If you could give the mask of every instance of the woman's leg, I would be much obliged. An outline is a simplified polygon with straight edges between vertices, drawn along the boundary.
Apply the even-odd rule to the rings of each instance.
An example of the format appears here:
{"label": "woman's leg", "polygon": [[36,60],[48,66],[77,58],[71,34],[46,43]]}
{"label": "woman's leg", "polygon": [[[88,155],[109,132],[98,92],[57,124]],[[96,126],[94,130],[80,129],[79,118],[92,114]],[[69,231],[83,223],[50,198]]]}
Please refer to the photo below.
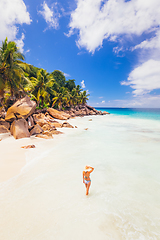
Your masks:
{"label": "woman's leg", "polygon": [[90,194],[89,193],[89,190],[91,183],[90,181],[87,185],[86,183],[87,187],[86,185],[86,195]]}

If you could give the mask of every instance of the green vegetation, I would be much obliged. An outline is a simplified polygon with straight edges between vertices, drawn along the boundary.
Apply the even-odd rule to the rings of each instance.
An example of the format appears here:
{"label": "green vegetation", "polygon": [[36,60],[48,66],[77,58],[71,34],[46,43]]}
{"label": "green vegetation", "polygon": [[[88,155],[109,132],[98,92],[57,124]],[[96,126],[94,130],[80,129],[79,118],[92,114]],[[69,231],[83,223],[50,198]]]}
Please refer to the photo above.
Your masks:
{"label": "green vegetation", "polygon": [[34,99],[37,103],[38,108],[51,107],[57,108],[60,110],[77,105],[81,104],[85,104],[88,99],[89,94],[81,89],[80,85],[76,86],[74,78],[67,80],[62,72],[58,70],[55,70],[49,74],[46,70],[38,68],[32,65],[28,64],[24,62],[25,59],[23,54],[21,54],[15,42],[10,41],[6,38],[2,45],[0,49],[0,106],[10,107],[16,100],[26,95],[30,96],[33,100]]}

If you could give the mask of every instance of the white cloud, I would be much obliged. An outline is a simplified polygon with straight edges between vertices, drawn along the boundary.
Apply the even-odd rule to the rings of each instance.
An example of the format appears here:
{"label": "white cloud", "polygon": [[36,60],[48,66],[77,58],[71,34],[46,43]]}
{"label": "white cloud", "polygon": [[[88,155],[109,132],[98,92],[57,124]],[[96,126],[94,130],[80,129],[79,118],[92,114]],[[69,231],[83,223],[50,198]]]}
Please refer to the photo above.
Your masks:
{"label": "white cloud", "polygon": [[159,49],[160,51],[160,30],[157,30],[155,36],[150,39],[148,39],[144,41],[143,41],[139,44],[132,48],[132,50],[139,49],[137,48],[142,49]]}
{"label": "white cloud", "polygon": [[29,49],[25,51],[25,53],[29,53],[30,51],[30,49]]}
{"label": "white cloud", "polygon": [[19,31],[18,24],[23,25],[21,24],[27,23],[25,24],[30,24],[31,22],[30,16],[28,11],[27,11],[25,3],[24,4],[23,0],[11,0],[13,1],[7,0],[0,0],[0,25],[1,23],[0,32],[0,41],[4,41],[4,40],[7,36],[9,40],[13,40],[18,42],[18,43],[22,50],[24,45],[23,41],[24,39],[24,35],[23,33],[21,39],[17,40],[17,37],[16,37]]}
{"label": "white cloud", "polygon": [[143,33],[147,33],[150,31],[156,31],[156,28],[159,28],[160,22],[160,0],[132,0],[128,1],[120,0],[110,0],[106,1],[98,0],[77,0],[77,7],[71,14],[71,18],[69,26],[70,28],[70,35],[74,33],[74,30],[78,30],[79,36],[78,35],[77,46],[86,48],[90,52],[94,52],[97,48],[101,47],[104,39],[108,39],[110,41],[115,41],[121,36],[128,36],[135,35],[139,36]]}
{"label": "white cloud", "polygon": [[113,51],[114,53],[119,54],[120,51],[123,51],[123,47],[117,47],[119,46],[115,47],[114,46]]}
{"label": "white cloud", "polygon": [[24,48],[24,42],[23,41],[25,38],[25,36],[23,32],[22,35],[20,39],[16,40],[17,45],[22,53],[24,51],[23,46]]}
{"label": "white cloud", "polygon": [[139,96],[138,96],[135,98],[121,99],[111,100],[104,103],[100,102],[89,102],[89,104],[93,106],[98,105],[102,107],[117,107],[132,108],[137,108],[141,107],[142,108],[147,108],[145,107],[151,108],[156,107],[154,108],[159,108],[160,104],[160,95],[156,95],[145,94],[147,95]]}
{"label": "white cloud", "polygon": [[134,96],[147,94],[149,93],[153,90],[158,89],[160,89],[160,61],[158,61],[150,59],[136,68],[130,73],[127,81],[124,81],[120,83],[123,85],[128,85],[135,90],[133,92]]}
{"label": "white cloud", "polygon": [[85,84],[83,79],[81,82],[82,89],[83,88],[85,88]]}
{"label": "white cloud", "polygon": [[151,107],[159,108],[160,104],[160,95],[152,96],[154,95],[147,95],[143,97],[139,99],[140,100],[136,102],[140,104],[140,106],[146,107],[150,107],[153,108]]}
{"label": "white cloud", "polygon": [[[160,89],[160,0],[132,0],[128,1],[122,0],[77,0],[76,10],[72,11],[69,25],[70,29],[68,36],[74,34],[78,34],[77,45],[80,48],[84,48],[88,51],[94,53],[95,50],[101,48],[105,39],[117,43],[117,45],[112,49],[115,54],[123,56],[125,50],[130,50],[132,51],[138,49],[141,54],[137,55],[141,58],[134,70],[129,74],[127,81],[120,82],[121,84],[130,86],[133,90],[134,97],[132,101],[118,100],[120,104],[127,106],[128,103],[131,106],[145,106],[155,104],[156,101],[159,102],[159,96],[152,96],[151,93],[152,90]],[[132,46],[133,47],[127,48],[125,43],[129,41]],[[135,38],[136,36],[136,47],[135,45]]]}
{"label": "white cloud", "polygon": [[61,73],[62,72],[65,77],[70,77],[70,74],[66,73],[65,74],[62,70],[58,69]]}
{"label": "white cloud", "polygon": [[63,73],[65,77],[70,77],[70,74],[64,73]]}
{"label": "white cloud", "polygon": [[50,28],[52,28],[57,29],[59,25],[59,22],[58,22],[60,15],[57,11],[57,6],[56,8],[57,3],[55,3],[50,9],[48,6],[46,2],[44,1],[42,5],[43,10],[37,12],[39,13],[43,16],[45,20],[49,27]]}
{"label": "white cloud", "polygon": [[156,107],[154,108],[159,108],[160,104],[160,95],[156,95],[156,96],[148,94],[147,94],[143,96],[139,96],[136,98],[128,100],[115,100],[115,104],[114,102],[112,102],[112,106],[115,107],[127,107],[125,108],[130,107],[128,108],[137,107],[141,107],[145,108],[146,107],[151,108]]}
{"label": "white cloud", "polygon": [[105,103],[105,100],[104,100],[100,103]]}

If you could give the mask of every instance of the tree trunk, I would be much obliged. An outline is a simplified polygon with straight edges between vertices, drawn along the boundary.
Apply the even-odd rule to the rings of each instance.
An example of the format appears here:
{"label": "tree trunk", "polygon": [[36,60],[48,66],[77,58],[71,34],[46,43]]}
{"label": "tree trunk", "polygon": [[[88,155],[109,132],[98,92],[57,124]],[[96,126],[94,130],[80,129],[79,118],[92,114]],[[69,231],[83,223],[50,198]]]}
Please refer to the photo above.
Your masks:
{"label": "tree trunk", "polygon": [[4,89],[0,89],[0,97],[3,98],[4,98],[4,93],[5,93]]}
{"label": "tree trunk", "polygon": [[44,103],[44,99],[41,95],[41,106],[43,109]]}
{"label": "tree trunk", "polygon": [[61,111],[62,109],[62,105],[61,101],[58,105],[59,110]]}

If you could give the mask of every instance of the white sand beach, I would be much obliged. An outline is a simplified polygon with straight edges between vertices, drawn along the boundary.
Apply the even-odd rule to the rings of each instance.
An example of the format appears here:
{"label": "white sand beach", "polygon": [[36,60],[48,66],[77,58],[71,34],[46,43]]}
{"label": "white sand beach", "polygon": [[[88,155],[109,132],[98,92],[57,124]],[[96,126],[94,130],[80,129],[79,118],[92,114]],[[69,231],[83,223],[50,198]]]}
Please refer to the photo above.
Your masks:
{"label": "white sand beach", "polygon": [[32,144],[36,144],[36,143],[41,140],[34,138],[24,138],[17,140],[15,140],[13,136],[12,137],[10,133],[6,133],[4,134],[0,134],[0,138],[2,139],[0,142],[0,183],[9,179],[19,174],[21,170],[26,163],[26,151],[29,149],[24,149],[20,147]]}
{"label": "white sand beach", "polygon": [[[11,152],[6,158],[10,165],[7,172],[7,167],[0,186],[0,239],[7,240],[65,240],[81,240],[86,238],[96,240],[135,240],[139,239],[152,240],[150,239],[158,240],[160,235],[160,178],[159,174],[160,164],[159,160],[160,156],[159,146],[160,140],[160,126],[159,121],[130,119],[126,117],[119,117],[118,116],[96,116],[72,119],[68,120],[71,124],[79,127],[72,129],[62,129],[66,134],[54,136],[53,140],[33,139],[28,139],[14,140],[13,137],[4,139],[0,142],[1,158],[7,150]],[[92,183],[89,196],[85,196],[85,188],[82,182],[82,173],[83,169],[86,164],[94,167],[95,169],[91,176]],[[29,144],[36,144],[36,149],[21,149],[20,146]],[[14,167],[11,164],[11,160],[17,161]],[[8,174],[10,170],[13,174]],[[92,121],[88,120],[92,117]]]}

